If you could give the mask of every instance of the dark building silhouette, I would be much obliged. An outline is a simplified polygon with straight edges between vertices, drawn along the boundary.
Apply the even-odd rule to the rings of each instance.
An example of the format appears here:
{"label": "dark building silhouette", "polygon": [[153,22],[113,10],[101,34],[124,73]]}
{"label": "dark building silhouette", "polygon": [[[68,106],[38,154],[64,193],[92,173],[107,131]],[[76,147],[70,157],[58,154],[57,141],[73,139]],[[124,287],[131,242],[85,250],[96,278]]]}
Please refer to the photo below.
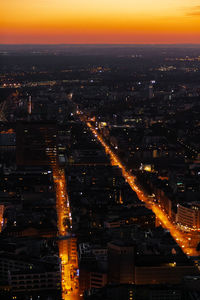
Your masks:
{"label": "dark building silhouette", "polygon": [[121,241],[116,241],[108,244],[108,282],[111,283],[118,283],[122,284],[127,283],[134,283],[134,263],[135,249],[134,244]]}
{"label": "dark building silhouette", "polygon": [[35,166],[48,165],[55,165],[57,158],[57,130],[55,122],[20,122],[17,124],[16,135],[16,146],[17,144],[16,157],[17,165],[22,166],[31,165]]}

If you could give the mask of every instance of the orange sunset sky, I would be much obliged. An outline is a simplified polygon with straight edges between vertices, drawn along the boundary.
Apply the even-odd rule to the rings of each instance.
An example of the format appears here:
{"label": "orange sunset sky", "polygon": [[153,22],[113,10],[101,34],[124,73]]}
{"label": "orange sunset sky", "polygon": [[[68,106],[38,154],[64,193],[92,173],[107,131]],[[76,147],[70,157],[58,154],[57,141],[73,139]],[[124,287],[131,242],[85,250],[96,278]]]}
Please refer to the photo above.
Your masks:
{"label": "orange sunset sky", "polygon": [[55,43],[134,43],[200,43],[200,0],[31,0],[1,0],[0,25],[0,43],[5,44],[38,43],[42,44]]}

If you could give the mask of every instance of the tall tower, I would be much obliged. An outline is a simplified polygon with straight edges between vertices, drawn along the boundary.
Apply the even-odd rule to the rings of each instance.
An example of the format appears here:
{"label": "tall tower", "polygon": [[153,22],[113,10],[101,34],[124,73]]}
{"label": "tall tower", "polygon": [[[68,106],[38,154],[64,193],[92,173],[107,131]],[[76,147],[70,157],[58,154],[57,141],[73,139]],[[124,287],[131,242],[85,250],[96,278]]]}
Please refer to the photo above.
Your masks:
{"label": "tall tower", "polygon": [[149,99],[152,99],[154,96],[153,86],[151,83],[149,86]]}
{"label": "tall tower", "polygon": [[29,96],[28,103],[28,114],[31,114],[32,112],[32,103],[31,96]]}

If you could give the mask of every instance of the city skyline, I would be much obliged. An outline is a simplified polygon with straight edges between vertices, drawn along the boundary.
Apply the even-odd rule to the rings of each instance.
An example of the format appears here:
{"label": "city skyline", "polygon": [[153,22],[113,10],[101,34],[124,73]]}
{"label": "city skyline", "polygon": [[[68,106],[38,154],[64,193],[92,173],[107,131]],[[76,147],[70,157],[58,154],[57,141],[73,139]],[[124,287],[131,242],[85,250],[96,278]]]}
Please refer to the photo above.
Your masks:
{"label": "city skyline", "polygon": [[0,44],[58,44],[62,43],[67,44],[116,44],[153,44],[186,44],[184,43],[198,44],[200,39],[199,19],[200,15],[200,7],[197,0],[175,0],[177,1],[168,0],[163,2],[144,0],[138,2],[129,0],[117,2],[113,0],[108,2],[104,1],[79,0],[70,3],[62,0],[58,2],[54,2],[50,0],[39,0],[29,3],[23,0],[13,0],[11,6],[9,1],[2,0],[0,39]]}
{"label": "city skyline", "polygon": [[0,45],[0,179],[0,300],[95,300],[99,299],[110,300],[187,300],[200,299],[200,100],[200,86],[199,82],[200,66],[200,45],[136,45]]}

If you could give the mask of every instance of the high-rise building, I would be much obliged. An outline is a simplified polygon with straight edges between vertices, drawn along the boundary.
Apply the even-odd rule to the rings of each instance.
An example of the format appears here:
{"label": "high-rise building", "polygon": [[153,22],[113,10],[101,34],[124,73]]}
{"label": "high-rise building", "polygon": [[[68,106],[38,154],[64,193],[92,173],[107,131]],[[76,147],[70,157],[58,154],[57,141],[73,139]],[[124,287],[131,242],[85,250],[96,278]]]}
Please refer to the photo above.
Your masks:
{"label": "high-rise building", "polygon": [[24,165],[31,165],[35,166],[48,165],[55,165],[57,160],[57,132],[56,123],[52,122],[20,122],[17,124],[16,135],[16,157],[17,165],[23,166]]}
{"label": "high-rise building", "polygon": [[188,227],[193,229],[198,230],[200,229],[200,207],[199,203],[197,203],[193,202],[195,203],[183,204],[178,204],[177,209],[177,222],[182,226],[187,228]]}
{"label": "high-rise building", "polygon": [[29,96],[28,103],[28,114],[31,114],[32,112],[32,101],[31,96]]}
{"label": "high-rise building", "polygon": [[149,99],[152,99],[154,96],[153,86],[151,83],[149,86]]}

